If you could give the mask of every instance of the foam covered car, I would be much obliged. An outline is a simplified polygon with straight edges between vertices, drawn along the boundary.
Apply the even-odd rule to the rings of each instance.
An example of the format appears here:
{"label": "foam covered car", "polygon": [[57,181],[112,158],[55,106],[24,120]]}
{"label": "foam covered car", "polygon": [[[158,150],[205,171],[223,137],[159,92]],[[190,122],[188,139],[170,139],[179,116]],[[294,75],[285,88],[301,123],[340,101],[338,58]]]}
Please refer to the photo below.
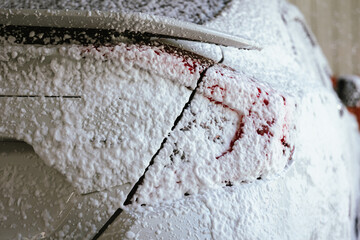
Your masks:
{"label": "foam covered car", "polygon": [[[0,232],[3,239],[213,239],[357,239],[360,144],[357,122],[341,103],[331,85],[332,73],[316,41],[299,11],[286,1],[218,1],[214,3],[200,0],[195,2],[189,1],[110,1],[86,4],[61,1],[54,3],[36,1],[31,3],[7,1],[0,4],[5,19],[1,26],[0,67],[0,156],[1,163]],[[243,39],[243,45],[230,44],[231,39]],[[25,20],[30,15],[37,25],[27,24]],[[121,23],[118,12],[123,12],[128,18]],[[69,26],[60,25],[68,18],[73,20]],[[111,28],[114,26],[130,26],[130,29]],[[217,42],[219,30],[225,38]],[[42,15],[49,17],[41,25]],[[104,25],[99,19],[112,22]],[[179,22],[183,32],[176,29]],[[189,37],[184,33],[193,30]],[[23,14],[23,19],[13,18]]]}

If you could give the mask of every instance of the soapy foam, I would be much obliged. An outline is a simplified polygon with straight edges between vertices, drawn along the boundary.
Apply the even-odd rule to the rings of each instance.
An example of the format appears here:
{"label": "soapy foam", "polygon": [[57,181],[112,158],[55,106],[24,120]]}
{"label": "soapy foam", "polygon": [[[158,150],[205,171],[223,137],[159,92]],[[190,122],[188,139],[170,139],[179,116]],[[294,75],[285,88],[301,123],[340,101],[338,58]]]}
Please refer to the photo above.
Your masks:
{"label": "soapy foam", "polygon": [[[264,45],[263,51],[247,51],[230,48],[222,48],[224,53],[224,64],[237,70],[238,82],[254,79],[276,93],[281,93],[293,109],[295,102],[298,107],[289,122],[298,129],[292,138],[291,146],[295,146],[291,167],[284,170],[285,160],[276,157],[269,162],[269,175],[280,174],[271,180],[263,179],[255,180],[260,176],[258,171],[248,180],[252,183],[231,182],[232,187],[228,186],[220,176],[227,173],[225,169],[216,169],[221,174],[217,175],[210,171],[199,171],[196,180],[193,175],[178,171],[175,179],[172,171],[162,182],[150,171],[143,189],[150,189],[158,183],[163,185],[159,191],[144,191],[138,193],[149,206],[144,207],[138,206],[135,212],[127,206],[125,213],[133,213],[137,221],[131,223],[128,231],[119,236],[144,238],[154,234],[154,238],[162,238],[168,231],[159,225],[152,226],[149,231],[145,231],[147,224],[152,224],[153,219],[161,219],[160,213],[163,208],[180,214],[184,206],[190,206],[202,218],[187,224],[179,223],[179,228],[190,238],[203,232],[202,238],[224,239],[229,238],[243,238],[304,239],[340,239],[354,237],[354,226],[358,192],[358,181],[359,139],[354,118],[345,112],[341,115],[341,104],[330,87],[330,71],[318,46],[311,41],[301,22],[302,18],[295,8],[282,1],[255,1],[245,0],[232,3],[215,17],[204,24],[235,35],[246,36]],[[222,116],[226,128],[203,128],[201,136],[212,137],[216,154],[210,154],[206,151],[198,151],[209,164],[234,154],[228,149],[240,147],[238,138],[233,136],[241,136],[247,132],[238,131],[241,122],[237,113],[230,109],[235,109],[237,102],[233,101],[237,94],[229,102],[222,101],[223,85],[209,84],[205,80],[204,87],[198,91],[188,112],[204,114],[204,119],[209,115],[214,122]],[[184,75],[183,71],[171,74],[171,68],[164,64],[152,65],[152,61],[143,61],[143,67],[156,66],[149,70],[156,71],[158,66],[176,79]],[[176,164],[187,164],[181,162],[182,156],[189,157],[179,150],[174,152],[172,147],[165,155],[172,156]],[[9,48],[5,64],[13,57],[21,65],[28,59],[20,56],[23,49],[16,54]],[[285,120],[285,108],[280,108],[282,99],[275,97],[275,108],[267,113],[277,113]],[[197,135],[190,135],[191,142],[183,142],[182,148],[197,152],[198,146],[193,145],[193,141],[199,139]],[[91,49],[89,55],[94,55],[99,60],[103,60],[102,55],[108,53],[104,47],[101,51]],[[178,177],[185,181],[185,188],[175,188],[172,184]],[[88,86],[94,86],[113,94],[113,85],[106,89],[101,84],[95,85],[92,81]],[[160,159],[152,167],[159,171],[167,161]],[[68,72],[61,69],[66,62],[55,65],[58,74]],[[85,176],[87,168],[91,170],[90,165],[83,164],[80,173]],[[193,90],[195,81],[187,85],[187,80],[179,80]],[[34,142],[36,135],[28,135],[27,142]],[[128,176],[136,181],[139,175],[132,172]],[[119,225],[114,224],[115,230],[121,229],[122,219],[120,215]],[[160,139],[170,132],[169,127],[163,130]],[[155,216],[149,219],[142,217],[148,214],[155,212]],[[70,88],[60,87],[54,89],[70,92]],[[90,101],[83,113],[90,109],[94,101]],[[69,116],[60,121],[74,122]],[[57,138],[62,136],[54,133],[51,141]],[[16,68],[16,64],[9,64],[8,69]],[[28,94],[29,85],[24,88],[24,94]],[[169,138],[179,138],[180,135],[172,134]],[[10,114],[9,110],[4,103],[4,111]],[[229,86],[230,92],[236,92],[233,86]],[[252,131],[251,137],[258,135],[257,131]],[[228,108],[214,102],[226,103]],[[44,130],[34,118],[35,125]],[[74,185],[78,184],[73,178],[69,178]],[[168,220],[168,215],[164,214],[164,223]],[[280,149],[275,147],[267,149],[276,151]],[[140,173],[148,162],[144,161]],[[205,164],[200,158],[200,168]],[[64,227],[63,236],[69,231]],[[170,197],[168,190],[176,194]],[[190,161],[196,164],[197,157]],[[209,122],[204,122],[203,126],[209,126]],[[38,151],[46,149],[44,144]],[[260,133],[267,135],[264,128]],[[187,64],[184,68],[191,72]],[[163,98],[171,99],[170,94]],[[54,111],[55,116],[62,114]],[[139,79],[143,76],[137,72]],[[72,106],[64,104],[67,109]],[[269,105],[274,102],[270,98]],[[204,142],[199,141],[199,147]],[[69,54],[63,56],[69,58]],[[249,167],[245,164],[241,167]]]}

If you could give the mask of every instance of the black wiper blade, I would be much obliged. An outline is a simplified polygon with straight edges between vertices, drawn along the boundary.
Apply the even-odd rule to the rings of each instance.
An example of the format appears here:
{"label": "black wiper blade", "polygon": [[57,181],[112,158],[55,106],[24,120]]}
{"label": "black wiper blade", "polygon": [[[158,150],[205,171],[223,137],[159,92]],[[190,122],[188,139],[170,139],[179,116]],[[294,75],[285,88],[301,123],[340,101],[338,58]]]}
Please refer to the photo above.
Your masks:
{"label": "black wiper blade", "polygon": [[135,34],[139,33],[152,36],[165,37],[209,43],[225,46],[229,46],[244,49],[249,49],[260,50],[261,48],[257,43],[242,37],[232,35],[199,25],[170,18],[157,16],[141,13],[130,13],[114,12],[92,11],[62,10],[47,10],[41,9],[37,10],[27,9],[0,9],[0,25],[6,26],[39,27],[62,28],[91,29],[114,31],[120,33],[128,33]]}

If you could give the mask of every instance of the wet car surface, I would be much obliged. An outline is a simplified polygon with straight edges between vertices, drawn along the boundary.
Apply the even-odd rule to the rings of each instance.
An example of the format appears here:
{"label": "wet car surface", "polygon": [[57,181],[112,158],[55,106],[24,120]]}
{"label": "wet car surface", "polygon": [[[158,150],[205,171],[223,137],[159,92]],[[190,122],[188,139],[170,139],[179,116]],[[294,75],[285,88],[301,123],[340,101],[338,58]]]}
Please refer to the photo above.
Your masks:
{"label": "wet car surface", "polygon": [[[271,1],[263,4],[259,1],[226,2],[226,7],[201,23],[234,35],[246,36],[263,46],[263,50],[247,50],[201,43],[197,43],[186,50],[181,45],[147,38],[140,35],[120,36],[115,33],[90,31],[56,32],[60,29],[45,29],[19,30],[25,37],[14,37],[14,31],[3,39],[1,66],[1,136],[5,138],[1,144],[3,187],[2,207],[5,211],[1,228],[11,237],[48,237],[56,239],[76,238],[123,239],[255,239],[262,238],[285,239],[324,239],[355,238],[358,190],[359,139],[356,121],[345,109],[331,86],[331,72],[316,42],[298,10],[285,2]],[[8,138],[26,141],[30,146]],[[185,15],[186,20],[201,21]]]}

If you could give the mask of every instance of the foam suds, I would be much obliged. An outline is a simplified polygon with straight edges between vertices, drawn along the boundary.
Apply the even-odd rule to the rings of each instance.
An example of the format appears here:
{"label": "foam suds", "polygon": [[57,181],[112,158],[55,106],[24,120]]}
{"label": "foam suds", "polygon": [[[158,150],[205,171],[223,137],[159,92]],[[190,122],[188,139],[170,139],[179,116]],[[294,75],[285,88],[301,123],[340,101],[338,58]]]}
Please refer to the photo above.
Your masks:
{"label": "foam suds", "polygon": [[[331,86],[331,72],[321,51],[298,10],[284,1],[241,0],[237,1],[222,1],[209,12],[198,9],[201,15],[183,14],[181,19],[193,22],[200,22],[209,27],[256,41],[264,47],[260,52],[222,47],[223,63],[211,66],[200,58],[184,54],[176,49],[154,44],[121,43],[115,46],[43,45],[22,45],[3,40],[0,50],[0,111],[4,114],[0,121],[0,135],[27,141],[44,162],[64,175],[73,188],[84,193],[137,182],[153,157],[153,161],[129,205],[122,207],[128,190],[119,192],[105,216],[97,209],[101,202],[94,197],[90,208],[95,211],[82,218],[90,220],[77,227],[67,222],[55,234],[56,238],[79,237],[84,226],[90,233],[84,237],[89,239],[101,226],[100,222],[109,216],[117,206],[125,209],[100,238],[143,239],[349,239],[355,239],[356,218],[358,214],[360,141],[355,118],[344,109]],[[91,9],[99,7],[62,1],[48,5],[40,1],[33,2],[23,1],[17,5],[6,1],[2,7],[60,8]],[[153,10],[155,2],[143,5],[137,0],[139,10],[174,17],[189,1],[176,1],[174,11]],[[104,1],[100,8],[111,10],[121,8],[113,1]],[[44,210],[42,217],[51,225],[53,215]],[[206,72],[195,90],[201,74],[206,68]],[[196,1],[192,6],[200,6],[204,1]],[[192,93],[189,104],[185,106]]]}

